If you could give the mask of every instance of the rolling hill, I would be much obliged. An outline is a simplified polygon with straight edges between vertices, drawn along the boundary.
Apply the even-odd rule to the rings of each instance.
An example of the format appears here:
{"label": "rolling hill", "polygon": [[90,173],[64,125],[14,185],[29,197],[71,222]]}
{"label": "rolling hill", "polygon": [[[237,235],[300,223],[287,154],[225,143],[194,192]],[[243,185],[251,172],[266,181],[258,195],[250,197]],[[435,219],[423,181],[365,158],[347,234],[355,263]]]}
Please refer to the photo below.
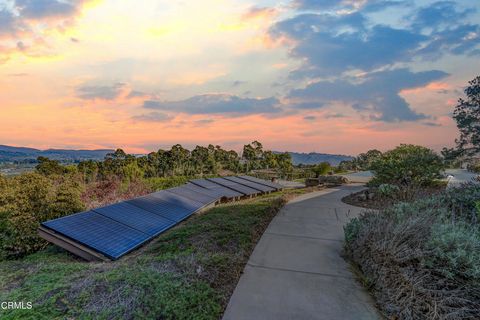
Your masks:
{"label": "rolling hill", "polygon": [[39,155],[63,162],[73,162],[90,159],[95,160],[102,160],[106,154],[115,151],[110,149],[88,150],[79,150],[57,149],[52,149],[42,150],[31,148],[7,146],[5,145],[0,145],[0,162],[29,161],[35,161]]}
{"label": "rolling hill", "polygon": [[341,155],[321,153],[312,152],[310,153],[305,153],[289,152],[292,158],[292,162],[296,165],[303,164],[308,165],[317,164],[321,162],[328,162],[332,165],[336,166],[342,161],[348,160],[352,160],[353,157],[345,155]]}

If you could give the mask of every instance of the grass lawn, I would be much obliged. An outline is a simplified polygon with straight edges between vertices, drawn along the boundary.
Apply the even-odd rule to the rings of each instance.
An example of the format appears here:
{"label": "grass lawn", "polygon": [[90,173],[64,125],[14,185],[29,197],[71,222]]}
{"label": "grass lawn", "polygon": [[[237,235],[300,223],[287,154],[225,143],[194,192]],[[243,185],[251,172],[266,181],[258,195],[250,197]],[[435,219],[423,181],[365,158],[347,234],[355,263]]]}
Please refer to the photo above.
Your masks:
{"label": "grass lawn", "polygon": [[220,318],[237,283],[243,269],[256,243],[271,220],[288,198],[309,191],[305,189],[286,191],[239,202],[221,205],[193,217],[167,232],[140,249],[115,262],[107,263],[87,263],[54,246],[19,260],[0,261],[0,301],[31,301],[34,308],[27,310],[0,310],[0,319],[62,319],[69,318],[92,319],[216,319]]}

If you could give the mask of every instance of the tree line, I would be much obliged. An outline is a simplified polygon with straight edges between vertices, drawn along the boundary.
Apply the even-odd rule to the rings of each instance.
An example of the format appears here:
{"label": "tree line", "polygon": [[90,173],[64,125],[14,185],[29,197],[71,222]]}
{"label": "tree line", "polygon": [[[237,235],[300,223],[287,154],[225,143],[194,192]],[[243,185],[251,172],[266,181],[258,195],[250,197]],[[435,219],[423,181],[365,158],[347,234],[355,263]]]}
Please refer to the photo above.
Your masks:
{"label": "tree line", "polygon": [[244,146],[241,157],[235,150],[225,150],[220,145],[197,146],[191,151],[178,144],[174,145],[168,150],[161,149],[143,156],[136,156],[119,149],[106,155],[103,161],[88,160],[79,162],[76,166],[62,166],[58,161],[39,156],[36,170],[44,175],[59,174],[64,174],[77,171],[87,183],[93,181],[105,179],[112,176],[118,177],[124,181],[129,181],[159,177],[216,175],[221,171],[228,171],[232,173],[244,173],[260,169],[271,169],[278,170],[284,173],[290,172],[293,168],[291,157],[289,153],[277,153],[263,149],[263,145],[258,140]]}

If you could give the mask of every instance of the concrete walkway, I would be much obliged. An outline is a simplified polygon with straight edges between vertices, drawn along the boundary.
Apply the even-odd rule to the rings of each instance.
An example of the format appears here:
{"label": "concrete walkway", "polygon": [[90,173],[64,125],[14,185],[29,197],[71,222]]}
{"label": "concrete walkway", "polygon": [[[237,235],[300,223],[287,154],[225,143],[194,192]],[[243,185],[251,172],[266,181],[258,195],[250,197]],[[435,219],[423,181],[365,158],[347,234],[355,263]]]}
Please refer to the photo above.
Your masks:
{"label": "concrete walkway", "polygon": [[232,296],[224,315],[224,319],[260,319],[264,320],[299,319],[351,320],[372,319],[381,319],[376,310],[370,296],[355,279],[347,264],[341,256],[343,245],[343,226],[350,218],[358,215],[361,209],[342,203],[340,199],[344,196],[362,189],[362,185],[348,185],[333,189],[328,189],[304,195],[295,199],[287,204],[272,221],[256,247]]}

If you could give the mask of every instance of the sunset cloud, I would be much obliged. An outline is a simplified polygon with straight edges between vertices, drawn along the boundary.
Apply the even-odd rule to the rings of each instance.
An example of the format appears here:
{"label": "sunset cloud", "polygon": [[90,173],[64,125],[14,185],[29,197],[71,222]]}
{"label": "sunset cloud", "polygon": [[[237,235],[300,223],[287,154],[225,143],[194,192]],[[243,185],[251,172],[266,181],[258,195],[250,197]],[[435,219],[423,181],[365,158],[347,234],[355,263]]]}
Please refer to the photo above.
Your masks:
{"label": "sunset cloud", "polygon": [[278,9],[271,7],[252,7],[246,11],[242,16],[243,21],[244,20],[257,19],[271,19],[277,16],[278,16],[279,12]]}
{"label": "sunset cloud", "polygon": [[76,89],[77,94],[79,98],[87,100],[101,99],[108,100],[113,100],[119,97],[126,85],[125,83],[116,83],[111,86],[103,86],[87,85],[81,86]]}
{"label": "sunset cloud", "polygon": [[449,75],[444,72],[435,70],[426,72],[414,73],[407,69],[394,69],[396,70],[375,72],[367,75],[360,83],[354,83],[342,80],[338,80],[333,82],[327,81],[321,81],[315,82],[302,89],[296,89],[291,92],[290,97],[294,99],[306,100],[310,104],[314,106],[316,102],[321,107],[332,101],[341,101],[350,104],[352,108],[358,112],[365,113],[373,120],[378,121],[392,122],[405,121],[413,121],[427,118],[427,115],[415,112],[403,98],[399,96],[401,90],[411,88],[422,87],[435,80],[441,79]]}
{"label": "sunset cloud", "polygon": [[150,112],[150,113],[133,116],[132,119],[138,121],[157,122],[162,122],[173,119],[173,118],[165,113],[159,112]]}
{"label": "sunset cloud", "polygon": [[149,100],[145,101],[143,106],[148,109],[171,110],[192,114],[258,114],[280,112],[280,103],[277,99],[272,97],[268,98],[243,98],[236,96],[225,94],[205,94],[178,101],[161,101]]}
{"label": "sunset cloud", "polygon": [[38,147],[123,147],[134,152],[146,152],[155,147],[180,143],[190,145],[214,143],[240,149],[247,141],[260,140],[270,149],[346,153],[362,152],[371,147],[388,148],[403,142],[429,144],[438,149],[453,142],[458,133],[450,114],[467,82],[478,75],[480,48],[480,4],[467,0],[446,1],[348,0],[294,0],[285,2],[225,0],[186,1],[146,0],[0,0],[0,139],[2,143]]}

